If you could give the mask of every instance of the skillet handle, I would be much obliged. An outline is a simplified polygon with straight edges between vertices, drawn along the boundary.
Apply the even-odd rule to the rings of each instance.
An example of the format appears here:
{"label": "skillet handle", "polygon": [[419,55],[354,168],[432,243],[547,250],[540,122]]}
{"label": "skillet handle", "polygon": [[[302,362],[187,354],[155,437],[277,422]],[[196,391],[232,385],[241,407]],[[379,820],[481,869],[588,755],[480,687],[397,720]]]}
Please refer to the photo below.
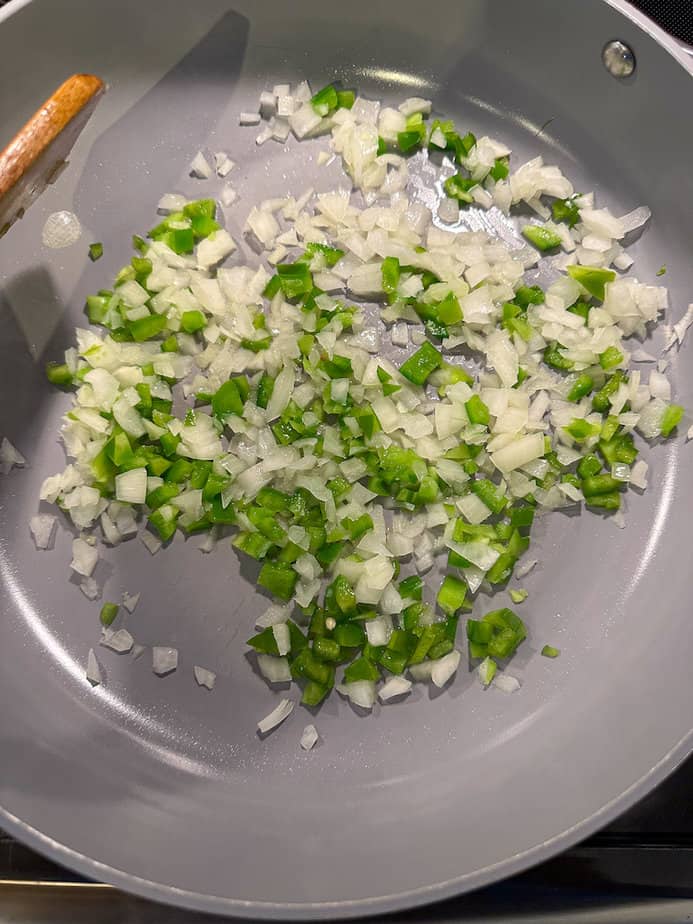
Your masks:
{"label": "skillet handle", "polygon": [[105,83],[95,75],[77,74],[68,78],[40,107],[0,154],[0,238],[15,220],[21,216],[35,199],[57,176],[79,134],[105,90]]}

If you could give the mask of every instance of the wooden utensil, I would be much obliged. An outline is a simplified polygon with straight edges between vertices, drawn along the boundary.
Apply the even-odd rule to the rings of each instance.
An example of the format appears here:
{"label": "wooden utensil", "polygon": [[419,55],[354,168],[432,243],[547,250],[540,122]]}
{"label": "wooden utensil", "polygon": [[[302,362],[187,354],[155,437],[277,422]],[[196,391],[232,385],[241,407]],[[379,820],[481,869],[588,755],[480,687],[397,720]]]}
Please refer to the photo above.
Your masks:
{"label": "wooden utensil", "polygon": [[101,78],[87,74],[77,74],[68,78],[42,105],[4,149],[0,153],[0,237],[4,234],[15,220],[23,215],[27,208],[59,173],[73,145],[106,88]]}

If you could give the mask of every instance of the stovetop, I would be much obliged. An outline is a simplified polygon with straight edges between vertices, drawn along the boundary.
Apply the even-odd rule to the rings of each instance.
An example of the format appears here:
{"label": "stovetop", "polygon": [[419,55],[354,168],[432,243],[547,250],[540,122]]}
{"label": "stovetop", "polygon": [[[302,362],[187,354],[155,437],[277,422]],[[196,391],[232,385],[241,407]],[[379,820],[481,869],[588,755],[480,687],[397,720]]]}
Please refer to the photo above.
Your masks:
{"label": "stovetop", "polygon": [[[564,924],[627,924],[676,924],[693,921],[693,756],[652,793],[602,831],[555,858],[520,875],[474,893],[420,910],[380,919],[393,924],[466,924],[516,921]],[[91,882],[54,864],[0,831],[0,924],[92,924],[97,921],[101,924],[211,924],[222,919],[161,906],[125,894],[104,884]],[[681,42],[693,46],[693,0],[633,0],[637,6]]]}

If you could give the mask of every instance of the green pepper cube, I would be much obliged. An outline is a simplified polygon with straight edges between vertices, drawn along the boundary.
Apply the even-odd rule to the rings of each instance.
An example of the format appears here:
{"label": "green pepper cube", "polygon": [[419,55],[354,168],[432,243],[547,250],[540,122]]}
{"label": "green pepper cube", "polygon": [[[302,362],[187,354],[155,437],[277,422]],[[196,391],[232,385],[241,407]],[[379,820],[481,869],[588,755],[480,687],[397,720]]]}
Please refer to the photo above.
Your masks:
{"label": "green pepper cube", "polygon": [[550,250],[560,246],[562,239],[560,235],[554,231],[539,225],[526,225],[522,230],[522,235],[534,246],[542,252]]}
{"label": "green pepper cube", "polygon": [[423,345],[410,357],[404,362],[400,368],[400,373],[412,383],[418,385],[423,386],[431,373],[440,367],[443,363],[442,355],[426,340]]}
{"label": "green pepper cube", "polygon": [[298,574],[289,565],[282,563],[269,561],[264,563],[262,568],[258,577],[258,584],[268,590],[277,597],[286,601],[290,600],[293,594],[296,583],[298,579]]}
{"label": "green pepper cube", "polygon": [[615,280],[616,276],[616,272],[604,268],[578,265],[568,265],[567,270],[568,274],[588,291],[593,296],[602,302],[605,297],[605,285]]}
{"label": "green pepper cube", "polygon": [[449,575],[444,578],[437,596],[437,603],[446,615],[453,615],[464,606],[467,590],[467,586],[464,581],[455,577]]}

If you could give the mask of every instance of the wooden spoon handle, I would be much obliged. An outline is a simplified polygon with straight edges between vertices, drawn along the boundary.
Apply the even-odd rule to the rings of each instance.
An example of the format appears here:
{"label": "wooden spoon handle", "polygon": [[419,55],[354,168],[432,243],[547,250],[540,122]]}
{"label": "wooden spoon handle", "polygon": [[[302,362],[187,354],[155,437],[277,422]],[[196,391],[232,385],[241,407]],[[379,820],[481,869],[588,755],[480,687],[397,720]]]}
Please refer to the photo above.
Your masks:
{"label": "wooden spoon handle", "polygon": [[21,216],[31,203],[56,176],[105,88],[103,81],[94,75],[78,74],[70,77],[47,99],[0,154],[0,236],[5,233],[15,219]]}

